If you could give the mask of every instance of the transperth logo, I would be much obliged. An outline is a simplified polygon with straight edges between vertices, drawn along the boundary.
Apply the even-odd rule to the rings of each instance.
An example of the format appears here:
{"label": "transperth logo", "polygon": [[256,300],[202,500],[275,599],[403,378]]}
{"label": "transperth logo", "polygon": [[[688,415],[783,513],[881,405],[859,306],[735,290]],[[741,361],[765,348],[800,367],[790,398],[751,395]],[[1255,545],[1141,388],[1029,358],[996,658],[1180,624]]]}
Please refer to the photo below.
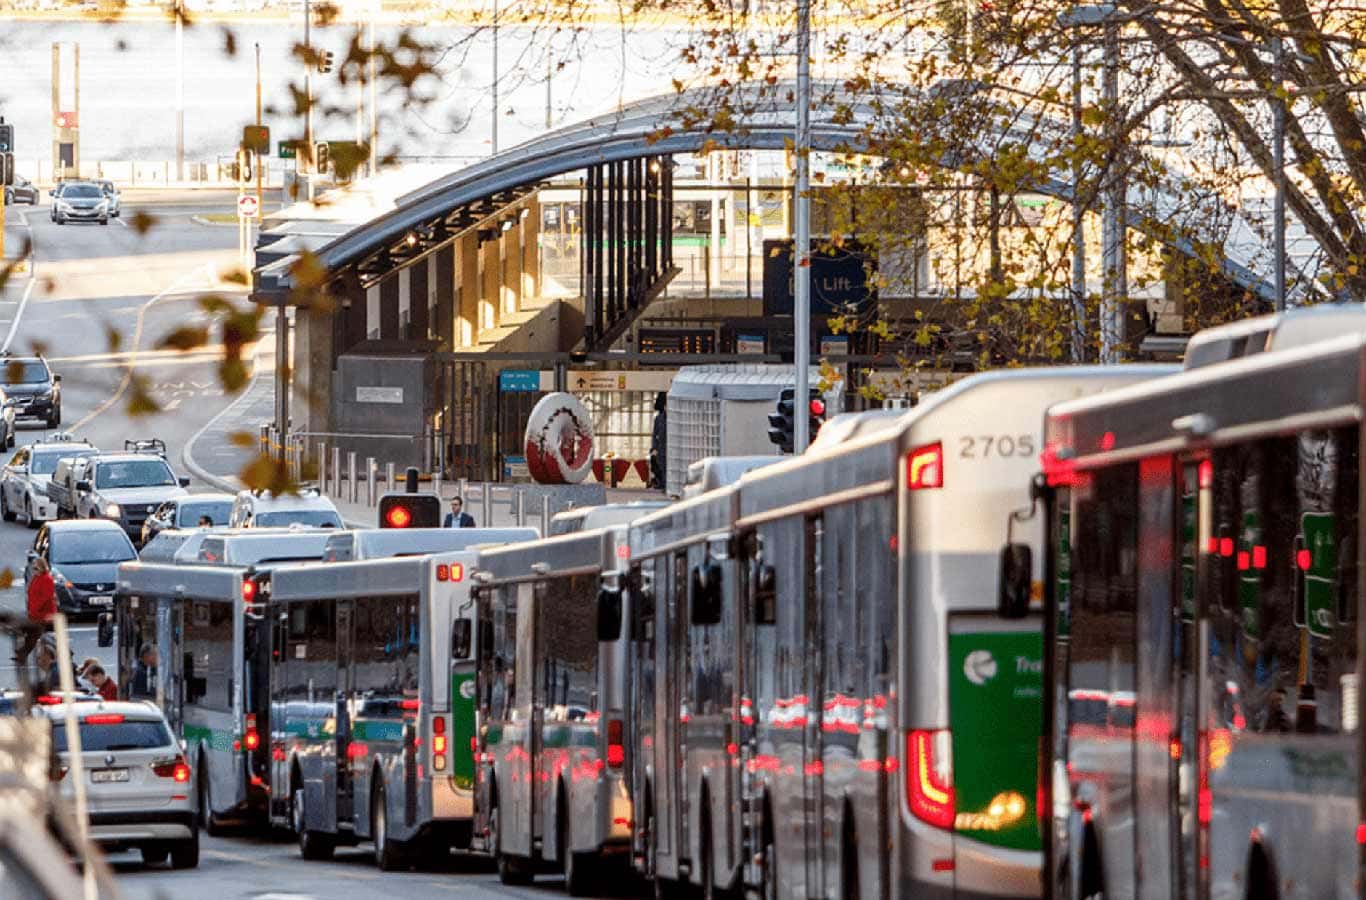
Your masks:
{"label": "transperth logo", "polygon": [[985,649],[973,650],[965,657],[963,669],[965,677],[975,685],[983,685],[988,681],[995,677],[998,671],[998,664],[991,652]]}

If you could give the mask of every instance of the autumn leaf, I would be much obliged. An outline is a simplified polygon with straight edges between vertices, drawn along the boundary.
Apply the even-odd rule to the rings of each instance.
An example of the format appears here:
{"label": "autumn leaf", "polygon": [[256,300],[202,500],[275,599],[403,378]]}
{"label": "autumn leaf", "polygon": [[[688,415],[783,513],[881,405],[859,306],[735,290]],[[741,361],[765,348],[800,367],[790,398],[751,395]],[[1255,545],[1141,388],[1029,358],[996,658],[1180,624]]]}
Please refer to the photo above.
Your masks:
{"label": "autumn leaf", "polygon": [[147,234],[155,225],[158,219],[153,215],[148,213],[143,210],[138,209],[127,219],[128,227],[140,236]]}
{"label": "autumn leaf", "polygon": [[159,349],[174,349],[182,351],[188,351],[204,345],[208,340],[208,329],[204,327],[188,326],[183,326],[172,331],[162,337],[155,346]]}

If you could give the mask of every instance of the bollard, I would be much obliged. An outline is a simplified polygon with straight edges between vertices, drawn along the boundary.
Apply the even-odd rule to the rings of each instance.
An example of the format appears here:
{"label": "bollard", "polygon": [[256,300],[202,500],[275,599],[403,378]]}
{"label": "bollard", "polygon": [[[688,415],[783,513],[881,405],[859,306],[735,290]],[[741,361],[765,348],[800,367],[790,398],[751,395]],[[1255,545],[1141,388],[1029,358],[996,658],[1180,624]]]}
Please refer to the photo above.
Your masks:
{"label": "bollard", "polygon": [[262,424],[259,426],[258,443],[258,451],[260,455],[266,456],[270,456],[270,438],[272,426],[268,424]]}
{"label": "bollard", "polygon": [[522,528],[525,524],[525,490],[519,486],[516,490],[516,525]]}
{"label": "bollard", "polygon": [[385,489],[386,493],[393,492],[395,489],[396,467],[394,462],[391,461],[386,463]]}
{"label": "bollard", "polygon": [[410,494],[418,492],[419,472],[418,468],[409,466],[405,471],[405,492]]}
{"label": "bollard", "polygon": [[320,492],[326,493],[328,484],[327,479],[328,474],[327,459],[327,445],[325,441],[318,442],[318,464],[317,483]]}
{"label": "bollard", "polygon": [[367,506],[372,507],[376,506],[377,500],[377,484],[378,468],[377,463],[374,457],[367,457],[365,466],[367,485]]}
{"label": "bollard", "polygon": [[348,451],[347,456],[348,486],[347,497],[351,503],[356,503],[358,499],[358,480],[357,457],[356,451]]}
{"label": "bollard", "polygon": [[340,499],[341,495],[341,448],[335,446],[331,448],[331,466],[332,482],[330,492],[325,484],[323,490],[335,498]]}
{"label": "bollard", "polygon": [[493,527],[492,520],[492,484],[486,481],[483,485],[482,499],[483,527]]}
{"label": "bollard", "polygon": [[457,496],[461,498],[463,503],[468,504],[468,483],[467,479],[462,477],[458,481]]}
{"label": "bollard", "polygon": [[549,497],[543,497],[541,513],[541,524],[540,528],[542,537],[547,536],[549,532],[550,514]]}
{"label": "bollard", "polygon": [[442,490],[442,474],[438,471],[434,471],[431,476],[431,492],[440,497]]}

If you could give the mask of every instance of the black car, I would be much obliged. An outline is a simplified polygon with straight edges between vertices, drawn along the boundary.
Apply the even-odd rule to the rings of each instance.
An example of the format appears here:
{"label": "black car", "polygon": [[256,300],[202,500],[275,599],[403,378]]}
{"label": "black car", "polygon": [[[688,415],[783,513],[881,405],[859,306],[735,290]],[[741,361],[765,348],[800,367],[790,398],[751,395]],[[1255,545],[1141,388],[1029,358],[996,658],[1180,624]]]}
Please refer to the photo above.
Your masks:
{"label": "black car", "polygon": [[52,192],[53,200],[50,212],[51,220],[60,225],[72,221],[97,221],[102,225],[107,225],[110,217],[111,200],[97,183],[73,181],[60,183]]}
{"label": "black car", "polygon": [[3,386],[5,396],[14,404],[15,419],[34,418],[42,420],[48,428],[55,428],[61,423],[61,376],[53,373],[42,357],[5,356],[0,359],[0,382]]}
{"label": "black car", "polygon": [[9,205],[17,203],[26,203],[30,205],[37,205],[39,198],[39,190],[34,184],[24,177],[15,175],[13,185],[4,187],[4,205]]}
{"label": "black car", "polygon": [[59,520],[43,524],[28,555],[25,576],[26,581],[32,577],[34,560],[40,557],[48,560],[56,586],[57,604],[63,612],[75,614],[97,613],[111,609],[113,596],[116,586],[118,564],[137,559],[137,554],[128,536],[118,524],[107,520]]}

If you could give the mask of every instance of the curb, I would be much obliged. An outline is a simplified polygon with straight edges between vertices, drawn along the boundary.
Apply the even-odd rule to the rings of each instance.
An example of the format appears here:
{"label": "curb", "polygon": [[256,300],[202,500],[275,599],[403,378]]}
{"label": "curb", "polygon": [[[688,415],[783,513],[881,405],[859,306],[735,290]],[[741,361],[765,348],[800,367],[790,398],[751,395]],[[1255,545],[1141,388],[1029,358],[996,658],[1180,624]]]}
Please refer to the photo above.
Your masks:
{"label": "curb", "polygon": [[216,228],[241,227],[236,223],[228,223],[211,221],[199,215],[194,215],[190,217],[192,222],[204,227]]}
{"label": "curb", "polygon": [[235,494],[242,490],[242,485],[235,477],[214,475],[196,462],[193,456],[194,447],[200,438],[223,418],[233,411],[236,406],[247,398],[256,386],[262,371],[261,367],[257,362],[257,353],[252,354],[253,367],[252,376],[243,390],[234,400],[201,427],[186,443],[182,450],[181,459],[184,466],[196,477],[223,492]]}

